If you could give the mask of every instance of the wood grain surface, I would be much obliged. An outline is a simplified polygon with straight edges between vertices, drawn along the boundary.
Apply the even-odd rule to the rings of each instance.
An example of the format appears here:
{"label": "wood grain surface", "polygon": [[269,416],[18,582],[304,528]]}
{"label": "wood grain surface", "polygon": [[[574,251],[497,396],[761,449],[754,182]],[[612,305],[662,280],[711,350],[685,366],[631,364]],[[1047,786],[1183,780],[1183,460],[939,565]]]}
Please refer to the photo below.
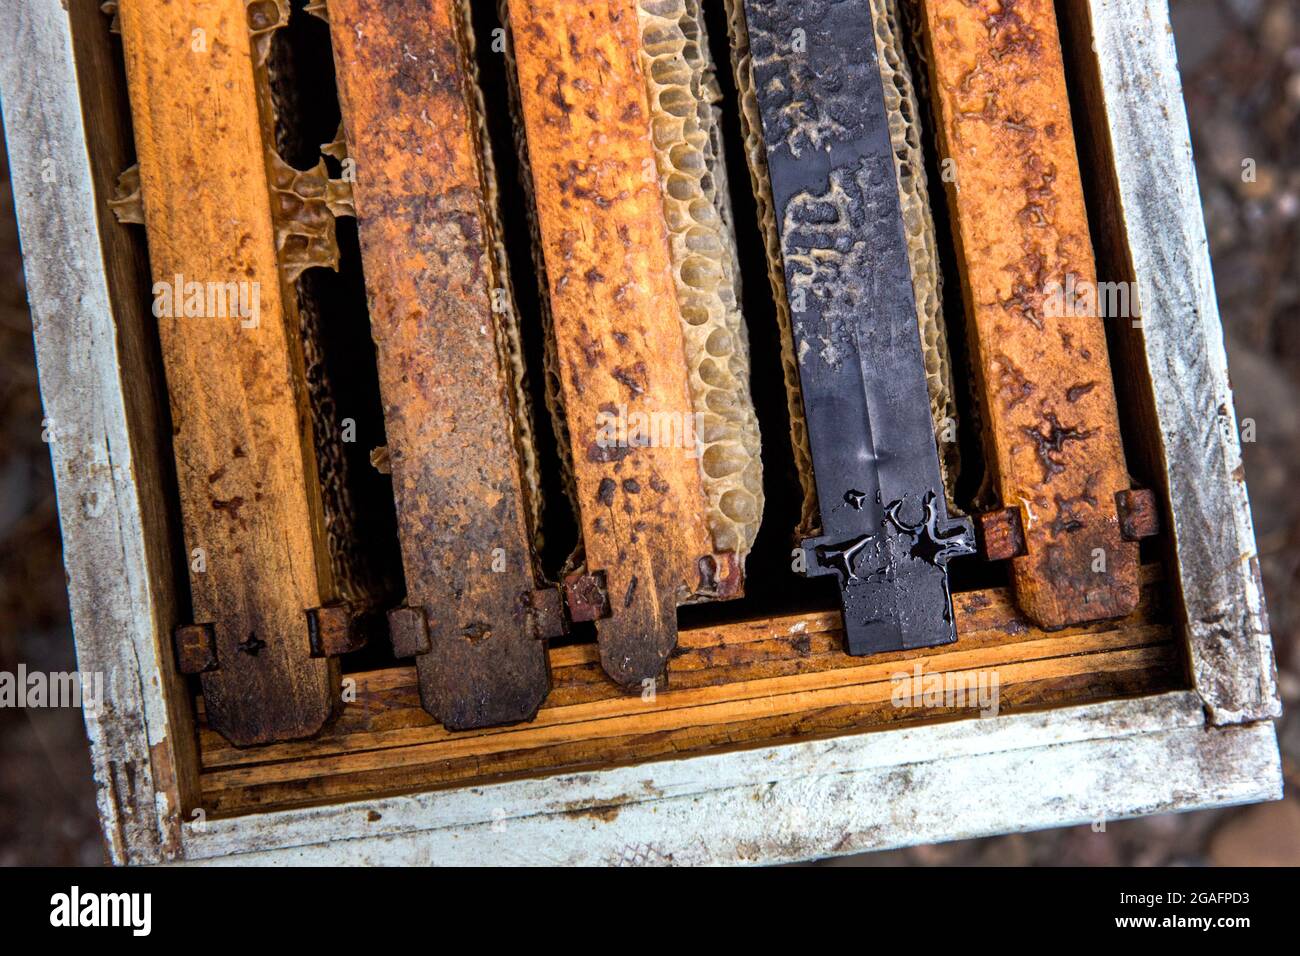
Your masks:
{"label": "wood grain surface", "polygon": [[318,739],[242,752],[207,731],[201,733],[203,802],[209,812],[224,814],[343,799],[360,794],[479,784],[515,776],[550,774],[811,736],[1102,699],[1167,690],[1185,683],[1181,652],[1166,624],[1159,580],[1147,574],[1141,607],[1124,621],[1093,623],[1048,634],[1020,614],[1006,588],[954,595],[960,638],[956,645],[879,655],[866,661],[843,654],[838,612],[790,615],[683,631],[667,672],[667,688],[647,696],[628,697],[601,671],[598,650],[590,645],[558,648],[550,653],[555,686],[534,722],[516,727],[456,734],[437,726],[419,706],[416,676],[407,668],[359,674],[357,698]]}
{"label": "wood grain surface", "polygon": [[[1016,598],[1031,618],[1046,628],[1129,614],[1138,600],[1138,546],[1121,538],[1115,495],[1130,488],[1102,317],[1088,307],[1086,292],[1097,280],[1054,7],[1049,0],[924,0],[923,8],[938,138],[961,269],[975,375],[983,399],[985,439],[993,484],[1002,506],[1020,511],[1028,552],[1011,562]],[[1081,295],[1073,306],[1065,297],[1069,288]],[[1127,323],[1128,315],[1106,320]]]}
{"label": "wood grain surface", "polygon": [[157,319],[168,391],[194,621],[214,626],[219,669],[201,675],[214,724],[235,744],[245,745],[312,735],[333,710],[338,683],[337,665],[311,656],[305,612],[335,598],[326,551],[294,298],[285,288],[278,255],[266,127],[256,85],[252,13],[242,0],[198,0],[192,3],[122,3],[120,15],[152,270],[156,283],[237,284],[258,314],[186,316],[180,301]]}
{"label": "wood grain surface", "polygon": [[550,588],[550,615],[533,606],[538,589],[528,495],[537,493],[523,474],[527,439],[518,375],[514,304],[499,235],[489,145],[482,136],[466,6],[457,0],[331,0],[328,4],[344,126],[358,173],[354,191],[403,552],[408,606],[421,609],[428,621],[431,649],[417,657],[423,705],[449,728],[462,729],[525,720],[533,716],[550,686],[544,639],[563,632],[558,590]]}
{"label": "wood grain surface", "polygon": [[[634,0],[600,2],[511,0],[509,8],[537,210],[550,295],[588,572],[603,572],[611,613],[597,623],[603,666],[617,682],[636,691],[660,674],[676,641],[676,607],[702,588],[701,564],[713,562],[699,457],[693,444],[680,438],[694,421],[687,380],[681,312],[673,287],[667,230],[651,132],[647,91],[639,59],[640,37]],[[638,422],[659,423],[657,436]]]}

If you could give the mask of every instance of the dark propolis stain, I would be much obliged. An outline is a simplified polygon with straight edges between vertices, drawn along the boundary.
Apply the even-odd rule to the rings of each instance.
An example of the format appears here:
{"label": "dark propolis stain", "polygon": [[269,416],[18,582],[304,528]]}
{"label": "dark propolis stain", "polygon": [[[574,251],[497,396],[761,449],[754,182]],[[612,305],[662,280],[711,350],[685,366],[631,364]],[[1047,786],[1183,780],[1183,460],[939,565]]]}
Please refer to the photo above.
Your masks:
{"label": "dark propolis stain", "polygon": [[645,378],[646,369],[643,363],[638,363],[630,369],[625,367],[615,367],[611,374],[618,382],[626,387],[633,397],[642,395],[645,390],[641,380]]}
{"label": "dark propolis stain", "polygon": [[1074,403],[1090,392],[1096,387],[1097,383],[1093,382],[1082,383],[1071,386],[1067,391],[1067,398],[1069,402]]}
{"label": "dark propolis stain", "polygon": [[608,477],[604,477],[600,482],[597,493],[597,499],[599,503],[605,506],[612,506],[617,485],[614,480]]}
{"label": "dark propolis stain", "polygon": [[1084,490],[1078,496],[1064,497],[1058,494],[1053,496],[1057,512],[1051,524],[1052,534],[1056,536],[1062,533],[1074,533],[1085,528],[1086,522],[1078,514],[1079,509],[1091,509],[1097,507],[1098,501],[1092,489],[1099,475],[1095,472],[1087,478]]}
{"label": "dark propolis stain", "polygon": [[1028,380],[1021,369],[1007,355],[999,353],[996,358],[996,364],[998,368],[998,385],[999,391],[1006,394],[1008,398],[1006,408],[1012,409],[1030,398],[1037,387]]}
{"label": "dark propolis stain", "polygon": [[1064,471],[1064,465],[1055,457],[1063,451],[1067,443],[1074,441],[1083,441],[1092,434],[1091,430],[1074,426],[1063,426],[1054,412],[1044,411],[1044,418],[1048,426],[1045,432],[1036,427],[1022,426],[1023,433],[1035,443],[1037,453],[1042,466],[1044,483],[1050,482],[1053,477]]}
{"label": "dark propolis stain", "polygon": [[245,502],[244,498],[240,496],[235,496],[227,500],[217,499],[212,499],[211,504],[213,510],[229,512],[231,518],[239,519],[239,510]]}
{"label": "dark propolis stain", "polygon": [[608,463],[620,461],[628,456],[634,450],[630,444],[622,444],[612,443],[603,445],[599,442],[594,441],[588,444],[586,454],[589,461],[597,463]]}
{"label": "dark propolis stain", "polygon": [[1024,54],[1035,60],[1041,56],[1041,46],[1037,32],[1024,21],[1016,7],[1016,0],[1003,0],[997,12],[988,14],[984,25],[988,29],[990,37],[999,41],[992,51],[993,56],[998,59],[1009,55]]}

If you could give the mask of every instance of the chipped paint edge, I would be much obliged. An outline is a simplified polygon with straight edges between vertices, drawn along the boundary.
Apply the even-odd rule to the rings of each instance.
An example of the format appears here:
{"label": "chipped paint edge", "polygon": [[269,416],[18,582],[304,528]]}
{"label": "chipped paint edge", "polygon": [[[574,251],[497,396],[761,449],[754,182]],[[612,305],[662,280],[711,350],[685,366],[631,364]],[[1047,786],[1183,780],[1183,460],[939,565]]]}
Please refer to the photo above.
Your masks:
{"label": "chipped paint edge", "polygon": [[[1142,310],[1142,332],[1160,431],[1193,677],[1211,724],[1224,725],[1278,717],[1281,706],[1227,363],[1168,3],[1163,0],[1085,0],[1101,79],[1101,93],[1122,211],[1122,222]],[[1238,555],[1224,568],[1224,554]]]}
{"label": "chipped paint edge", "polygon": [[776,863],[1172,811],[1278,799],[1283,786],[1276,735],[1270,723],[1207,730],[1197,694],[1178,693],[985,720],[969,720],[861,734],[601,771],[216,821],[185,830],[186,857],[220,863],[334,865],[575,865]]}
{"label": "chipped paint edge", "polygon": [[[70,14],[59,0],[25,0],[8,5],[0,21],[0,93],[34,334],[43,408],[55,438],[50,443],[79,671],[104,674],[107,702],[100,717],[86,716],[98,808],[110,858],[117,863],[165,859],[179,854],[179,797],[160,667],[160,606],[151,582],[146,526],[152,520],[134,460],[117,316],[112,305],[72,44]],[[41,173],[53,169],[57,182],[46,183]]]}

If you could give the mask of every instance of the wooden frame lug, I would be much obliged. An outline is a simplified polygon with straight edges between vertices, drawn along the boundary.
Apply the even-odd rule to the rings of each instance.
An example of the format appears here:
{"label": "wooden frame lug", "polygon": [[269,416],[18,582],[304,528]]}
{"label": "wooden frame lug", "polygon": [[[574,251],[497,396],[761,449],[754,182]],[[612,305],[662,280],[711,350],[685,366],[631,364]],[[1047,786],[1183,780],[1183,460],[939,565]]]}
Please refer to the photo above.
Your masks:
{"label": "wooden frame lug", "polygon": [[588,573],[575,573],[566,577],[562,585],[569,618],[572,622],[589,622],[609,616],[610,611],[608,596],[606,590],[606,579],[603,571],[595,571]]}
{"label": "wooden frame lug", "polygon": [[1134,489],[1120,492],[1115,495],[1117,512],[1119,518],[1121,535],[1125,541],[1135,541],[1157,535],[1160,530],[1159,506],[1155,493],[1149,489]]}
{"label": "wooden frame lug", "polygon": [[534,590],[528,598],[531,624],[534,638],[541,640],[562,636],[568,633],[568,621],[566,615],[566,598],[558,586]]}
{"label": "wooden frame lug", "polygon": [[423,607],[402,606],[389,611],[387,615],[391,642],[394,655],[400,659],[411,658],[428,653],[431,648],[427,620]]}
{"label": "wooden frame lug", "polygon": [[980,555],[987,561],[1002,561],[1024,556],[1028,551],[1021,514],[1019,508],[1004,508],[977,515],[977,536]]}
{"label": "wooden frame lug", "polygon": [[334,657],[360,650],[367,642],[365,633],[358,627],[357,613],[349,603],[341,602],[305,611],[312,657]]}
{"label": "wooden frame lug", "polygon": [[177,669],[180,673],[190,675],[213,671],[218,668],[218,662],[214,627],[211,623],[182,625],[177,627],[173,633]]}

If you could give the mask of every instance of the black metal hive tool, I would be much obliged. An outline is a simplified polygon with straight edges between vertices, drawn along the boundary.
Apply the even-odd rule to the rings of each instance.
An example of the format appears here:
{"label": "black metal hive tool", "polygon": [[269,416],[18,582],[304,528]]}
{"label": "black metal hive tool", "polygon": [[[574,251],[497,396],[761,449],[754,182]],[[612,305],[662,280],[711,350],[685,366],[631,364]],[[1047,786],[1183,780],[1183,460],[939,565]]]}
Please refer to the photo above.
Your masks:
{"label": "black metal hive tool", "polygon": [[808,576],[836,574],[841,588],[848,653],[857,655],[944,644],[956,641],[946,565],[951,558],[976,552],[970,521],[949,516],[938,461],[904,229],[869,0],[744,0],[758,106],[765,143],[820,509],[822,535],[803,542]]}

